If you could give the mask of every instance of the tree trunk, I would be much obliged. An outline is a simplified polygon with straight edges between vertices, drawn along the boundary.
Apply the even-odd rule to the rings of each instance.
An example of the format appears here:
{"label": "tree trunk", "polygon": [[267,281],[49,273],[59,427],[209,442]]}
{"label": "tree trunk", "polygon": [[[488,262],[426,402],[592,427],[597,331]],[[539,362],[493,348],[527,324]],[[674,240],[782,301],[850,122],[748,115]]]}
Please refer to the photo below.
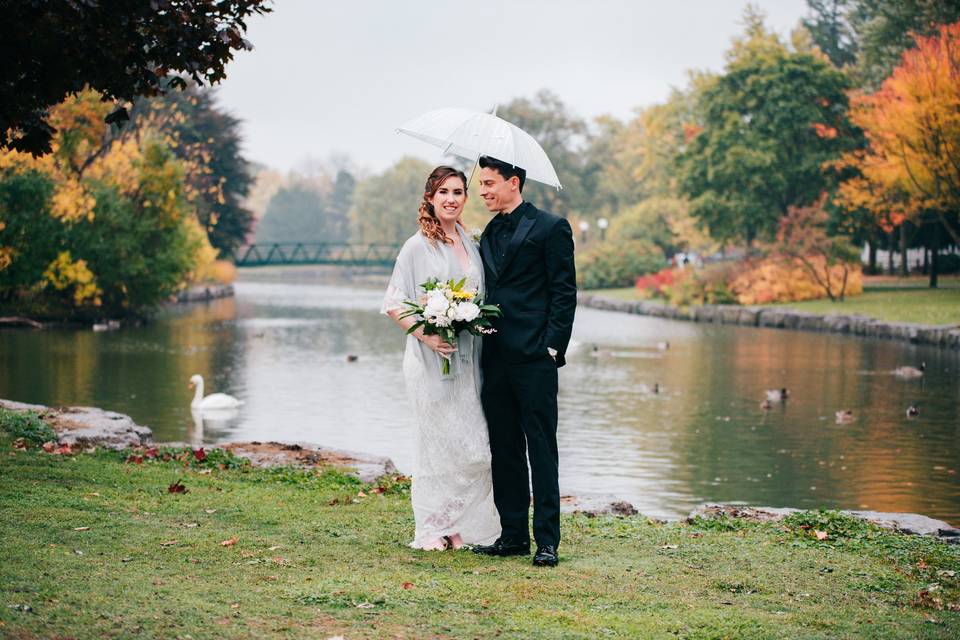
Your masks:
{"label": "tree trunk", "polygon": [[930,277],[929,284],[929,288],[937,288],[938,282],[939,261],[938,257],[940,245],[940,225],[935,223],[933,231],[933,245],[931,249]]}
{"label": "tree trunk", "polygon": [[875,238],[873,238],[869,241],[868,248],[868,273],[874,276],[877,272],[877,242]]}
{"label": "tree trunk", "polygon": [[901,258],[900,273],[903,276],[907,276],[909,272],[907,262],[907,236],[906,221],[900,225],[899,244],[899,250]]}
{"label": "tree trunk", "polygon": [[887,241],[888,249],[888,258],[887,271],[889,275],[895,275],[894,263],[894,259],[893,259],[895,243],[894,236],[895,231],[891,230],[888,235]]}
{"label": "tree trunk", "polygon": [[924,275],[928,275],[929,262],[928,253],[928,248],[925,244],[922,248],[923,253],[923,257],[921,273]]}

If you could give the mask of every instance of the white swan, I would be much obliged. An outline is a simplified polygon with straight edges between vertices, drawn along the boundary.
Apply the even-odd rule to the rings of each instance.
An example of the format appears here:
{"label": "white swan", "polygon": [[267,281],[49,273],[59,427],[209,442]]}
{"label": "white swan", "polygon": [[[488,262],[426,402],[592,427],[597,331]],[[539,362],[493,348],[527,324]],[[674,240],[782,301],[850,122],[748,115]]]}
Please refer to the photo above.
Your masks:
{"label": "white swan", "polygon": [[230,395],[220,393],[215,393],[204,397],[204,380],[199,374],[195,374],[190,379],[190,387],[196,389],[194,397],[191,403],[191,409],[198,409],[202,411],[212,410],[235,409],[244,403]]}

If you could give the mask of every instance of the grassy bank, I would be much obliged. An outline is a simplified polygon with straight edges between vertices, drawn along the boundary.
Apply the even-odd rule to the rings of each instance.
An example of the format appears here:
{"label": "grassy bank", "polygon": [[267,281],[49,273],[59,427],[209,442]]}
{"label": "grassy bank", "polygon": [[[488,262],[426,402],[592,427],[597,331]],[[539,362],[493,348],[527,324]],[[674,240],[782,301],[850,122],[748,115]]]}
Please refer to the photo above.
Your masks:
{"label": "grassy bank", "polygon": [[[820,314],[858,314],[890,322],[912,322],[928,324],[960,324],[960,279],[956,276],[942,277],[939,289],[929,289],[925,278],[866,277],[863,295],[848,298],[841,302],[832,302],[826,299],[777,304],[768,306],[788,307],[801,311]],[[637,301],[641,299],[636,289],[628,288],[587,291],[586,293],[620,300]]]}
{"label": "grassy bank", "polygon": [[[94,637],[203,638],[367,638],[574,637],[797,638],[948,638],[960,635],[960,613],[948,609],[960,600],[960,547],[893,534],[829,514],[804,514],[785,524],[751,524],[735,521],[659,524],[640,518],[564,516],[561,566],[552,570],[531,567],[528,558],[488,559],[466,552],[423,553],[405,547],[413,532],[407,484],[393,481],[377,489],[335,472],[250,469],[215,453],[201,463],[187,451],[180,460],[145,459],[139,465],[112,451],[68,456],[12,449],[10,438],[0,432],[0,636],[10,638]],[[187,492],[171,493],[167,488],[178,479]]]}

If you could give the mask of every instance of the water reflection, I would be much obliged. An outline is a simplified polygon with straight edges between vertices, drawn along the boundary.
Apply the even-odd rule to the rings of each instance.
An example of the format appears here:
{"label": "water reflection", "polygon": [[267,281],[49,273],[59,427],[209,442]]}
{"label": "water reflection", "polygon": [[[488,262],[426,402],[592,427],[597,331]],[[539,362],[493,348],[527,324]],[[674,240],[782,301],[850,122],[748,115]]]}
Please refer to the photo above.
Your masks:
{"label": "water reflection", "polygon": [[[808,508],[817,506],[921,512],[960,524],[960,480],[957,476],[960,430],[959,353],[917,346],[830,335],[692,324],[580,309],[568,366],[561,371],[560,404],[561,489],[566,493],[611,493],[623,496],[651,515],[677,517],[705,499]],[[411,468],[414,428],[400,371],[403,336],[387,319],[376,313],[382,290],[327,281],[285,282],[260,271],[238,283],[236,298],[171,310],[149,326],[115,332],[0,330],[0,397],[45,404],[86,404],[122,411],[154,429],[158,440],[186,441],[196,445],[235,439],[308,441],[391,456],[402,470]],[[230,393],[246,403],[231,415],[196,415],[190,411],[189,377],[202,374],[209,392]],[[890,375],[895,366],[927,362],[927,372],[920,380],[902,380]],[[767,389],[789,388],[790,400],[765,412],[760,406]],[[853,424],[835,425],[834,413],[842,408],[854,411]],[[904,410],[913,403],[921,409],[920,417],[908,421]]]}

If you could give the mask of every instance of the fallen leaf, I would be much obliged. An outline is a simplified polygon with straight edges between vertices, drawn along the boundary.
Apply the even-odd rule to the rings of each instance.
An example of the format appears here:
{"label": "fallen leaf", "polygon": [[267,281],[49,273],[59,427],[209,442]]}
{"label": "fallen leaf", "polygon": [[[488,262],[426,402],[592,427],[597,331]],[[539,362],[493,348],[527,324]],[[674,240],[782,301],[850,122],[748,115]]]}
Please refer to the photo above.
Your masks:
{"label": "fallen leaf", "polygon": [[238,603],[232,603],[230,606],[231,609],[238,609],[240,606],[240,604]]}
{"label": "fallen leaf", "polygon": [[87,526],[84,526],[80,527],[76,527],[75,526],[74,531],[86,531],[90,529],[91,528]]}
{"label": "fallen leaf", "polygon": [[371,493],[378,494],[383,494],[386,490],[382,487],[377,486],[379,487],[372,488]]}
{"label": "fallen leaf", "polygon": [[270,547],[269,546],[268,550],[273,551],[282,548],[282,546],[280,545],[275,545]]}
{"label": "fallen leaf", "polygon": [[182,483],[179,478],[176,482],[168,486],[168,493],[185,493],[189,490]]}
{"label": "fallen leaf", "polygon": [[80,556],[84,555],[84,552],[82,550],[78,549],[75,549],[73,550],[76,555],[80,555]]}
{"label": "fallen leaf", "polygon": [[222,546],[231,546],[235,545],[238,541],[238,538],[235,536],[220,542],[221,547]]}
{"label": "fallen leaf", "polygon": [[72,455],[73,453],[72,448],[70,444],[65,444],[58,447],[53,453],[56,455]]}
{"label": "fallen leaf", "polygon": [[212,474],[212,470],[213,469],[207,468],[199,471],[198,473],[202,475]]}
{"label": "fallen leaf", "polygon": [[125,558],[121,558],[121,562],[125,562],[124,563],[132,561],[134,559],[131,557],[123,557]]}
{"label": "fallen leaf", "polygon": [[155,447],[151,447],[144,452],[144,455],[146,458],[153,459],[158,457],[158,451]]}
{"label": "fallen leaf", "polygon": [[410,582],[405,582],[401,585],[403,589],[408,590],[414,588],[414,584]]}
{"label": "fallen leaf", "polygon": [[952,570],[941,570],[937,571],[937,576],[940,577],[954,577],[956,574],[956,572]]}
{"label": "fallen leaf", "polygon": [[93,496],[100,497],[101,493],[100,495],[98,492],[92,492],[84,494],[88,496]]}
{"label": "fallen leaf", "polygon": [[207,458],[204,448],[200,446],[200,448],[193,450],[193,454],[196,460],[202,462]]}
{"label": "fallen leaf", "polygon": [[363,498],[367,497],[367,494],[363,491],[362,490],[358,492],[357,497]]}
{"label": "fallen leaf", "polygon": [[367,602],[362,602],[358,604],[357,603],[356,608],[363,609],[371,609],[375,607],[375,605],[371,603]]}
{"label": "fallen leaf", "polygon": [[141,464],[143,461],[143,455],[132,454],[127,457],[125,461],[126,463]]}
{"label": "fallen leaf", "polygon": [[217,509],[205,509],[205,513],[210,514],[212,514],[217,512]]}
{"label": "fallen leaf", "polygon": [[826,540],[828,537],[828,533],[824,531],[814,530],[814,533],[817,539],[823,541],[821,540]]}
{"label": "fallen leaf", "polygon": [[169,541],[165,541],[159,542],[160,546],[164,547],[171,546],[177,544],[178,540],[167,540]]}
{"label": "fallen leaf", "polygon": [[665,544],[660,547],[662,549],[677,549],[679,545],[673,544]]}
{"label": "fallen leaf", "polygon": [[51,441],[46,441],[41,446],[43,451],[48,453],[52,453],[56,447],[55,443]]}
{"label": "fallen leaf", "polygon": [[25,450],[28,448],[28,444],[24,438],[21,437],[14,440],[13,445],[14,449]]}

